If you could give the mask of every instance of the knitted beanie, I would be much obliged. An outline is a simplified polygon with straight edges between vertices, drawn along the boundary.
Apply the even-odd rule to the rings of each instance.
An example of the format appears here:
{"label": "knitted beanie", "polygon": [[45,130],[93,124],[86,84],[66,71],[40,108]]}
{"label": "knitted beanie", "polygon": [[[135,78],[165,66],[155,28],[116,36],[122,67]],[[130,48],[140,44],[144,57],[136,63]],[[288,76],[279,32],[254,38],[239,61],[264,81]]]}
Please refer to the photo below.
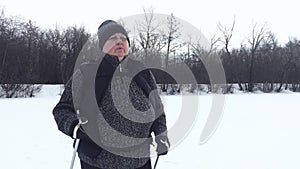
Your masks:
{"label": "knitted beanie", "polygon": [[116,33],[121,33],[127,37],[127,40],[130,47],[130,41],[128,37],[128,34],[124,27],[116,22],[117,21],[109,20],[105,20],[98,28],[98,32],[97,32],[99,43],[99,48],[102,50],[105,43],[109,38],[111,36]]}

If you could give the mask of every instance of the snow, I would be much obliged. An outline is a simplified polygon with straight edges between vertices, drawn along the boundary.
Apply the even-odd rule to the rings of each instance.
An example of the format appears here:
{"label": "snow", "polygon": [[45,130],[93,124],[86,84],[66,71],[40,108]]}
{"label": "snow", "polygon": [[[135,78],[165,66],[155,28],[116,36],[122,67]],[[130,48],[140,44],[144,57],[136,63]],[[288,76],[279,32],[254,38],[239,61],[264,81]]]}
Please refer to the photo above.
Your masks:
{"label": "snow", "polygon": [[[199,145],[200,135],[212,104],[212,94],[188,97],[199,97],[199,113],[192,130],[180,144],[172,148],[167,156],[161,156],[156,169],[172,169],[177,168],[200,169],[281,169],[285,168],[292,169],[300,169],[300,164],[299,160],[300,152],[300,122],[299,105],[300,93],[260,94],[239,93],[225,95],[225,104],[223,118],[218,128],[212,137],[205,144]],[[65,169],[69,168],[70,163],[73,151],[72,146],[73,140],[58,131],[57,127],[52,114],[52,109],[58,101],[60,97],[61,87],[58,85],[44,85],[41,93],[34,98],[0,99],[0,103],[2,120],[0,126],[2,130],[1,134],[0,149],[1,168],[18,169]],[[171,128],[175,123],[179,115],[181,106],[181,96],[162,96],[165,106],[168,127]],[[74,169],[80,169],[78,156],[76,157]]]}

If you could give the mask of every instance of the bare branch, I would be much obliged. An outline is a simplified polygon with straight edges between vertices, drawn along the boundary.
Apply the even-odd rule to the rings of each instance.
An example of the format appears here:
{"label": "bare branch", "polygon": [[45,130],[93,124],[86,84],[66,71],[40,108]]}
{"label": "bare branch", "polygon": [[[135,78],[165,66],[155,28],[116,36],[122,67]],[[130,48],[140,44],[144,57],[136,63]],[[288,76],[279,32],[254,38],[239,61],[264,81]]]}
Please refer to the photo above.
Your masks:
{"label": "bare branch", "polygon": [[232,38],[235,25],[235,17],[234,17],[232,25],[230,29],[229,29],[225,26],[224,26],[220,23],[219,22],[218,27],[219,31],[223,34],[222,35],[223,38],[219,38],[221,42],[225,45],[225,49],[227,54],[230,55],[229,49],[229,45],[230,41]]}

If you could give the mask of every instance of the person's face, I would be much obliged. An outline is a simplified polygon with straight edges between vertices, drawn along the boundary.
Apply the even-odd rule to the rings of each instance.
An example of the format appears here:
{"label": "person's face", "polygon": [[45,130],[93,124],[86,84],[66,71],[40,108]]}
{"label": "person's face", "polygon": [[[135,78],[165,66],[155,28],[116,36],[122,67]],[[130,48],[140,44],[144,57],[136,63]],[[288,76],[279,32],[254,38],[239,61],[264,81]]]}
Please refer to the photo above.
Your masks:
{"label": "person's face", "polygon": [[105,43],[102,50],[105,53],[115,56],[117,56],[119,60],[122,60],[124,56],[128,55],[129,47],[128,40],[127,42],[127,37],[121,33],[115,33],[114,35],[110,36],[110,37]]}

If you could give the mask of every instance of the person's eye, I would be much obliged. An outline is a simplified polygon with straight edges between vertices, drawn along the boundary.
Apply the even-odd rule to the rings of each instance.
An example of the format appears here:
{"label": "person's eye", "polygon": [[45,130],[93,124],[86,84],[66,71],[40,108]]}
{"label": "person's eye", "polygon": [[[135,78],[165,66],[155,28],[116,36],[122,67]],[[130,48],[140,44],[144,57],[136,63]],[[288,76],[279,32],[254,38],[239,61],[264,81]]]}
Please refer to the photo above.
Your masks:
{"label": "person's eye", "polygon": [[125,37],[121,37],[120,38],[122,41],[126,41],[128,39]]}
{"label": "person's eye", "polygon": [[119,38],[116,37],[111,37],[110,40],[115,41]]}

